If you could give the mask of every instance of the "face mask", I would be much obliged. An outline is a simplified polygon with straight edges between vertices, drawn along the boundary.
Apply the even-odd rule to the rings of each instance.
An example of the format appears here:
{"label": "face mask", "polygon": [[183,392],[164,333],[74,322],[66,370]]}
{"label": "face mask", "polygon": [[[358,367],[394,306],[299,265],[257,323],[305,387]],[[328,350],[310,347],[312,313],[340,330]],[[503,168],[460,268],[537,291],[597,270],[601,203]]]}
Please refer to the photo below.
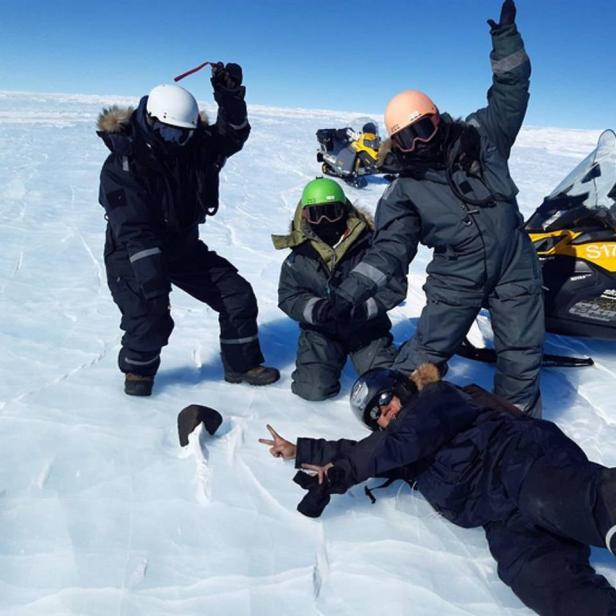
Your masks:
{"label": "face mask", "polygon": [[325,221],[318,224],[311,224],[310,226],[319,239],[330,246],[334,246],[340,239],[347,227],[347,221],[345,217],[335,222],[331,223]]}

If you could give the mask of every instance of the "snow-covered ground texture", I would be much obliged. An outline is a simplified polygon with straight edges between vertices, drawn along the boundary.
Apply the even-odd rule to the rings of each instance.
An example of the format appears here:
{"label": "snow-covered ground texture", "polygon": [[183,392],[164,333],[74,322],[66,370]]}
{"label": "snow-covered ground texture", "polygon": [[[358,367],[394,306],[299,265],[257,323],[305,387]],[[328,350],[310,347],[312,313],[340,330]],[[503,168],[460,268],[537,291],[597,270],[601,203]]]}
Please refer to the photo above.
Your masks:
{"label": "snow-covered ground texture", "polygon": [[[102,255],[105,222],[97,198],[99,170],[107,152],[95,133],[95,118],[103,104],[136,102],[106,97],[10,93],[0,93],[0,613],[13,616],[326,615],[521,615],[530,613],[499,579],[481,529],[463,530],[438,517],[420,495],[399,484],[382,490],[372,505],[360,486],[334,499],[319,520],[306,519],[294,510],[303,493],[292,481],[292,464],[273,459],[259,442],[268,421],[285,436],[362,437],[365,433],[349,411],[347,396],[354,374],[348,365],[341,394],[331,402],[308,403],[290,394],[298,329],[276,306],[277,271],[286,253],[273,250],[269,234],[285,231],[304,184],[317,175],[316,128],[343,126],[355,116],[337,112],[251,107],[252,134],[244,150],[229,161],[223,173],[221,211],[201,229],[204,241],[234,262],[255,289],[260,304],[260,332],[267,361],[281,369],[282,380],[267,388],[225,384],[222,379],[216,313],[178,290],[171,293],[175,326],[151,399],[125,397],[116,361],[120,338],[119,314],[107,290]],[[546,369],[542,377],[546,417],[555,421],[597,462],[616,466],[615,353],[612,344],[549,335],[546,351],[593,355],[596,367],[575,370]],[[594,147],[599,132],[526,127],[513,150],[512,167],[526,217],[566,173]],[[192,402],[217,407],[226,418],[217,436],[196,435],[184,451],[179,447],[176,428],[177,412]],[[412,333],[424,300],[421,288],[430,254],[423,249],[411,267],[409,300],[392,312],[396,339],[402,341]],[[457,358],[452,361],[450,378],[458,383],[491,384],[492,367]],[[386,184],[375,178],[365,190],[346,189],[351,199],[373,211]],[[605,549],[593,551],[593,564],[616,584],[616,566]],[[471,334],[474,342],[490,341],[489,321],[483,316]]]}

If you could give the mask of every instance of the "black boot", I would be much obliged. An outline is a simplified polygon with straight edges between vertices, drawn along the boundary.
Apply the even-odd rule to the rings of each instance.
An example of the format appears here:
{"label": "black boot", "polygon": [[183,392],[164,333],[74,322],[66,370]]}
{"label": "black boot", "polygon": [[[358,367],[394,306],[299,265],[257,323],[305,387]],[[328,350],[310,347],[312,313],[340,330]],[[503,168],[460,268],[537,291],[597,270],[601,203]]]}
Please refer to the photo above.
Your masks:
{"label": "black boot", "polygon": [[124,390],[126,394],[136,396],[150,396],[151,394],[154,380],[154,376],[144,376],[131,373],[127,373],[125,376],[125,381]]}
{"label": "black boot", "polygon": [[247,383],[251,385],[261,386],[273,383],[279,380],[280,374],[278,370],[272,367],[258,366],[242,373],[230,371],[229,370],[225,371],[224,377],[226,382],[233,383]]}

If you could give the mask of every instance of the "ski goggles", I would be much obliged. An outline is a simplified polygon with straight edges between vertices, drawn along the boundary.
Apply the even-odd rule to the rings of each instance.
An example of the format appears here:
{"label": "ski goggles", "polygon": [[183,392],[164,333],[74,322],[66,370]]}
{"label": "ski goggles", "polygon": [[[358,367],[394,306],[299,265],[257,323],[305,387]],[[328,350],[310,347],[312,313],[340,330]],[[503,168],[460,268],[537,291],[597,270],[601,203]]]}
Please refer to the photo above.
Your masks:
{"label": "ski goggles", "polygon": [[392,135],[391,139],[400,151],[405,152],[412,152],[415,148],[418,142],[427,142],[431,140],[437,132],[439,123],[438,116],[432,114],[423,117]]}
{"label": "ski goggles", "polygon": [[304,207],[303,216],[310,224],[319,224],[324,220],[325,220],[331,223],[341,220],[345,214],[345,204],[341,202],[334,202],[330,203],[312,205]]}
{"label": "ski goggles", "polygon": [[369,412],[369,416],[373,421],[377,421],[381,414],[381,407],[388,406],[391,402],[395,394],[391,391],[386,391],[379,394],[379,395],[374,405]]}
{"label": "ski goggles", "polygon": [[167,143],[174,144],[181,146],[185,145],[192,137],[194,133],[194,129],[174,126],[164,123],[155,118],[151,118],[151,126],[153,130],[161,139]]}

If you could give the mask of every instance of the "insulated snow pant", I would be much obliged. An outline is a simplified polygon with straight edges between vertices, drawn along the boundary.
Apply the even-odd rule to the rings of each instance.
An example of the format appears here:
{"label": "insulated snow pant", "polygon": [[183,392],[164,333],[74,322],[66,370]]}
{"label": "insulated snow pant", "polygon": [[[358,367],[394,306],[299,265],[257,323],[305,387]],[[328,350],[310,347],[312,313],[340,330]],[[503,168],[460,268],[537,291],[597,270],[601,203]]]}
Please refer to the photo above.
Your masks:
{"label": "insulated snow pant", "polygon": [[[170,282],[197,299],[205,303],[219,314],[221,356],[226,371],[244,372],[264,362],[258,339],[257,316],[257,303],[250,284],[238,274],[235,267],[200,241],[195,241],[178,259],[169,259],[167,265]],[[114,300],[122,312],[121,329],[125,331],[119,356],[120,371],[146,375],[155,375],[160,363],[160,351],[167,343],[174,325],[168,309],[169,300],[167,296],[148,301],[144,298],[134,277],[126,252],[117,249],[106,257],[108,283]]]}
{"label": "insulated snow pant", "polygon": [[518,510],[506,521],[492,522],[484,527],[491,552],[498,563],[498,575],[526,605],[542,616],[599,616],[616,615],[616,592],[603,576],[597,574],[589,563],[590,545],[606,547],[606,536],[610,537],[616,518],[616,469],[608,469],[592,462],[563,435],[564,448],[557,447],[553,454],[538,459],[532,466],[517,495]]}
{"label": "insulated snow pant", "polygon": [[319,401],[335,396],[340,390],[339,377],[349,354],[357,374],[362,374],[371,368],[391,366],[396,356],[396,349],[390,334],[383,335],[367,342],[362,346],[357,347],[347,344],[314,330],[302,330],[299,336],[296,369],[292,374],[292,392],[306,400]]}
{"label": "insulated snow pant", "polygon": [[535,255],[527,237],[520,235],[513,257],[497,283],[488,290],[471,290],[458,288],[455,280],[448,280],[436,275],[430,275],[425,285],[426,303],[418,323],[415,336],[401,347],[393,368],[410,373],[417,365],[428,362],[443,366],[458,349],[482,307],[485,303],[490,311],[497,358],[493,392],[535,417],[541,417],[539,377],[543,353],[543,343],[545,331],[541,280]]}

